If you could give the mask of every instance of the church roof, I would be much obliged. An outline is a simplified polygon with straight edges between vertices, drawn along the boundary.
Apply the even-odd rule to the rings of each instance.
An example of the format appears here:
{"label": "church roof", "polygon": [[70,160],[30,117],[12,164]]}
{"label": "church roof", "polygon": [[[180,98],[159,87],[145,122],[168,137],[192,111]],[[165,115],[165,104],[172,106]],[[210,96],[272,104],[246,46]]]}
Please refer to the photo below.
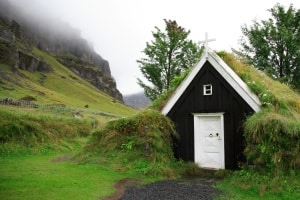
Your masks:
{"label": "church roof", "polygon": [[189,74],[184,80],[178,87],[175,91],[162,110],[162,114],[167,115],[179,99],[202,68],[206,62],[209,62],[218,72],[234,89],[248,104],[255,112],[259,112],[261,104],[258,98],[250,89],[242,79],[223,61],[216,53],[209,49],[208,49],[206,53],[201,58],[198,64],[193,68]]}

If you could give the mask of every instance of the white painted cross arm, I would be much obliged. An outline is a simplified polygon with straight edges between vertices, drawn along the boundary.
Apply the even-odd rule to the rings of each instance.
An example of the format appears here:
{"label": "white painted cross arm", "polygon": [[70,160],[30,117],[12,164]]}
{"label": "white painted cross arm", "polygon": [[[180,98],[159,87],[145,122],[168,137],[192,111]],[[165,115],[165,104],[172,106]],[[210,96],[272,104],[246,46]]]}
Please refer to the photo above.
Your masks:
{"label": "white painted cross arm", "polygon": [[206,31],[205,35],[205,39],[206,40],[197,42],[200,44],[204,44],[205,50],[205,56],[207,59],[208,55],[208,42],[216,41],[216,39],[208,39],[208,35]]}

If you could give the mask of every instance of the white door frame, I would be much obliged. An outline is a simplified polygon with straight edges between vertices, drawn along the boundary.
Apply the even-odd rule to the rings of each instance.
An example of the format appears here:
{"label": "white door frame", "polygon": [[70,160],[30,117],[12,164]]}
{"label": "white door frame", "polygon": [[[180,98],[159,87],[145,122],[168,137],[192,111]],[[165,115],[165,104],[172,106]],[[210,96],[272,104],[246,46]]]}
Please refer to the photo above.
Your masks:
{"label": "white door frame", "polygon": [[219,117],[220,119],[220,133],[218,133],[218,136],[214,135],[212,136],[220,140],[220,147],[219,145],[220,153],[220,162],[218,167],[212,167],[212,169],[225,169],[225,158],[224,139],[224,112],[220,112],[218,113],[192,113],[194,117],[194,160],[200,167],[209,168],[211,168],[206,166],[201,166],[201,164],[198,159],[199,154],[201,151],[201,143],[204,138],[205,137],[201,138],[200,136],[201,135],[196,133],[198,132],[199,134],[199,122],[201,118],[202,117],[211,117],[209,116],[215,117]]}

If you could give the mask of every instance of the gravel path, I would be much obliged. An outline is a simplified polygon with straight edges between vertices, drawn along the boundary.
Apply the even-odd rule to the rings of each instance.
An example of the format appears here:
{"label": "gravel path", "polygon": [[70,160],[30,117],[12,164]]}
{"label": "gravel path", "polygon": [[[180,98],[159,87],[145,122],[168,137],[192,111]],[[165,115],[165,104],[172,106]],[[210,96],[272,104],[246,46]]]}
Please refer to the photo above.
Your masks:
{"label": "gravel path", "polygon": [[195,179],[191,179],[169,180],[156,182],[149,184],[141,186],[131,186],[126,189],[124,195],[118,199],[123,200],[206,200],[213,199],[213,197],[217,196],[222,193],[216,189],[212,185],[217,182],[215,179],[201,178],[197,178]]}

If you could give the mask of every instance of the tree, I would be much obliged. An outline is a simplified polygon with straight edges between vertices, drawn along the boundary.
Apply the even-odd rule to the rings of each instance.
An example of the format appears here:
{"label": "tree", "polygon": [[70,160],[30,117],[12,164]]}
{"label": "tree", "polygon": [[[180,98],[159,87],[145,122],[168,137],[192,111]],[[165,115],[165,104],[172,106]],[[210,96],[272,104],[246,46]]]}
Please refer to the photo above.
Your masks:
{"label": "tree", "polygon": [[255,20],[253,26],[247,27],[246,25],[242,26],[242,32],[247,39],[243,38],[241,41],[242,51],[246,56],[248,61],[259,70],[263,70],[270,74],[274,78],[286,83],[291,84],[300,90],[300,10],[294,10],[292,3],[287,10],[282,6],[277,3],[274,7],[268,10],[271,14],[272,17],[267,20],[262,20],[260,23]]}
{"label": "tree", "polygon": [[156,32],[152,32],[154,39],[151,43],[146,42],[146,47],[143,52],[147,57],[136,61],[140,64],[139,65],[141,71],[144,76],[151,85],[148,85],[138,78],[138,83],[144,90],[146,96],[153,100],[157,98],[161,94],[170,88],[172,79],[176,76],[180,76],[186,69],[192,66],[196,63],[200,57],[202,51],[200,47],[187,38],[191,31],[187,31],[176,23],[176,21],[168,20],[164,20],[166,25],[165,32],[163,32],[157,27],[155,27]]}

